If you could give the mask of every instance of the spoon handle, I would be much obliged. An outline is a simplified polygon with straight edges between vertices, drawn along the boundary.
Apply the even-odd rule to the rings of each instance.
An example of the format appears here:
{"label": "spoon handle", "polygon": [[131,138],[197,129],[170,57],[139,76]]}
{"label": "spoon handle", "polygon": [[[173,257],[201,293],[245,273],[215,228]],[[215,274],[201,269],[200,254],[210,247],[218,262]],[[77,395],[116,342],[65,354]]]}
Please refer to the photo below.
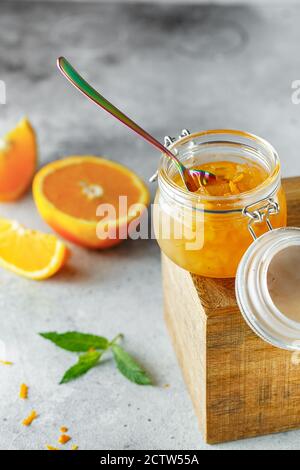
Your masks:
{"label": "spoon handle", "polygon": [[63,74],[71,83],[73,85],[86,96],[98,105],[116,118],[142,137],[154,146],[174,160],[181,171],[182,171],[181,164],[173,154],[157,140],[127,116],[119,109],[116,107],[90,85],[72,66],[64,57],[60,57],[57,61],[58,67]]}

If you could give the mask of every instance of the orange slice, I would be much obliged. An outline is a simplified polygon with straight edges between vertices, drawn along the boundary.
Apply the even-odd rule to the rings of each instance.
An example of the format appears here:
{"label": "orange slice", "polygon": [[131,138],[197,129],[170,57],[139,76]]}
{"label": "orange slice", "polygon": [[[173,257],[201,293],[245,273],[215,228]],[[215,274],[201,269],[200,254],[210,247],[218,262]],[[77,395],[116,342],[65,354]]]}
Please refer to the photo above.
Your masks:
{"label": "orange slice", "polygon": [[24,276],[30,279],[39,280],[48,278],[56,273],[64,264],[67,258],[69,251],[65,245],[54,235],[46,234],[36,231],[26,229],[17,222],[9,220],[0,219],[0,266],[10,270],[17,274]]}
{"label": "orange slice", "polygon": [[10,131],[3,139],[0,139],[0,201],[10,201],[15,200],[21,196],[28,188],[32,180],[36,167],[37,153],[37,149],[35,133],[28,120],[24,118],[14,130]]}
{"label": "orange slice", "polygon": [[[69,240],[80,245],[92,248],[108,248],[121,242],[127,235],[131,222],[139,220],[144,210],[149,203],[149,192],[146,186],[136,174],[127,168],[117,163],[100,157],[88,156],[74,156],[50,163],[37,173],[34,179],[33,188],[33,194],[38,209],[43,219],[57,232]],[[120,196],[125,197],[127,210],[120,203]],[[115,216],[109,209],[109,214],[104,210],[107,206],[115,211]]]}

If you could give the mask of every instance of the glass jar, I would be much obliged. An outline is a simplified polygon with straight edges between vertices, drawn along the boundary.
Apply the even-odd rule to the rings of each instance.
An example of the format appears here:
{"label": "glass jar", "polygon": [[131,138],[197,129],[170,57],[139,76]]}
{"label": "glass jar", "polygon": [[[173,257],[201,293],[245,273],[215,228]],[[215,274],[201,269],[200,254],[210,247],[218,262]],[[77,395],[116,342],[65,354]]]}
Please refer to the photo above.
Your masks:
{"label": "glass jar", "polygon": [[[245,320],[255,333],[267,342],[279,348],[294,351],[300,351],[300,274],[299,270],[300,258],[300,228],[288,227],[269,231],[254,241],[244,255],[239,265],[235,283],[236,299]],[[299,356],[296,358],[299,365]]]}
{"label": "glass jar", "polygon": [[[188,167],[198,167],[209,162],[233,162],[258,166],[264,169],[266,176],[263,182],[253,189],[246,192],[221,196],[193,193],[175,183],[176,166],[166,155],[162,155],[158,175],[158,187],[154,207],[154,231],[162,251],[176,264],[193,273],[209,277],[226,278],[234,277],[241,258],[255,237],[261,235],[271,227],[276,228],[286,226],[287,215],[285,194],[281,185],[281,175],[279,158],[273,147],[265,140],[249,133],[233,130],[210,130],[202,132],[190,134],[185,131],[178,141],[168,138],[170,150]],[[255,233],[253,228],[255,222]]]}

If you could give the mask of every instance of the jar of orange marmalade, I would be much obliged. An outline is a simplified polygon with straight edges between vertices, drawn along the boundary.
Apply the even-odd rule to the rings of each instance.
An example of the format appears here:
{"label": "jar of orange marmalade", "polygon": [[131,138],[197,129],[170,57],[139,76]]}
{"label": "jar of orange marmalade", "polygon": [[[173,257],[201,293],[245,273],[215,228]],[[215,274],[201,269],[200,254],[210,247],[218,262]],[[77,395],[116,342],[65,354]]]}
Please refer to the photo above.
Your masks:
{"label": "jar of orange marmalade", "polygon": [[194,193],[187,190],[175,165],[166,155],[162,155],[158,172],[158,187],[154,207],[154,231],[161,249],[174,263],[195,274],[211,277],[228,278],[235,276],[241,258],[254,239],[270,229],[286,226],[287,216],[286,201],[281,182],[280,161],[275,150],[266,140],[245,132],[233,130],[212,130],[191,134],[185,130],[177,141],[169,137],[165,138],[165,143],[184,165],[190,168],[206,170],[216,175],[216,180],[212,182],[203,181],[198,191]]}

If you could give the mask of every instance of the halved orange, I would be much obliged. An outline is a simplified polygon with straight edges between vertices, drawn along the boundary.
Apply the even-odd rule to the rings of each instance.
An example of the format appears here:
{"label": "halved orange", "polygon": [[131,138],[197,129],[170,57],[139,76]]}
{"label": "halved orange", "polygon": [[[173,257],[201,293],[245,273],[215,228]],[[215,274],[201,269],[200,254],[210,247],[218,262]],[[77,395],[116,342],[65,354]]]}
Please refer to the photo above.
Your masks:
{"label": "halved orange", "polygon": [[46,234],[25,228],[17,222],[12,220],[0,219],[0,266],[30,279],[39,280],[48,278],[55,274],[66,262],[69,252],[68,248],[54,234]]}
{"label": "halved orange", "polygon": [[37,154],[37,147],[35,133],[32,127],[27,119],[23,119],[16,127],[0,140],[0,201],[13,201],[20,197],[28,188],[32,180],[36,168]]}
{"label": "halved orange", "polygon": [[[72,156],[49,164],[40,170],[34,178],[33,193],[37,207],[43,219],[57,232],[69,240],[82,246],[93,248],[107,248],[118,244],[126,237],[131,222],[140,218],[150,199],[148,189],[139,177],[132,171],[120,164],[100,157],[90,156]],[[120,195],[126,200],[127,211],[120,207]],[[106,212],[107,207],[115,210],[115,216]],[[129,209],[134,205],[138,205],[139,211]]]}

